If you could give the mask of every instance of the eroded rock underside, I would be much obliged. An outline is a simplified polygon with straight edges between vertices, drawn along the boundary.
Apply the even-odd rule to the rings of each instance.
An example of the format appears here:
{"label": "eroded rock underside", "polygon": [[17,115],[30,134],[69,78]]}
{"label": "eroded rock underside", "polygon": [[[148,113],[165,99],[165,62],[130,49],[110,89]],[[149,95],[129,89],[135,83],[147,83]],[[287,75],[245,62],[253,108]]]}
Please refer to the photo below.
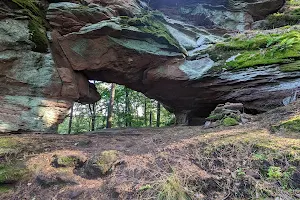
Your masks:
{"label": "eroded rock underside", "polygon": [[298,64],[300,45],[299,27],[261,31],[250,31],[254,23],[277,11],[284,6],[285,0],[255,0],[249,1],[227,0],[219,0],[212,3],[203,0],[177,1],[166,0],[162,1],[151,0],[148,5],[144,1],[126,0],[85,0],[80,3],[76,1],[53,3],[43,5],[47,10],[48,51],[36,52],[29,26],[31,18],[21,17],[15,7],[5,5],[6,12],[0,10],[0,88],[0,104],[1,108],[0,119],[0,131],[13,131],[22,130],[47,132],[54,129],[65,116],[72,102],[92,103],[99,100],[100,96],[88,80],[96,80],[123,84],[163,103],[167,109],[175,113],[179,124],[192,123],[194,119],[206,117],[219,103],[232,102],[242,102],[248,111],[261,112],[280,106],[296,97],[300,86],[300,68]]}

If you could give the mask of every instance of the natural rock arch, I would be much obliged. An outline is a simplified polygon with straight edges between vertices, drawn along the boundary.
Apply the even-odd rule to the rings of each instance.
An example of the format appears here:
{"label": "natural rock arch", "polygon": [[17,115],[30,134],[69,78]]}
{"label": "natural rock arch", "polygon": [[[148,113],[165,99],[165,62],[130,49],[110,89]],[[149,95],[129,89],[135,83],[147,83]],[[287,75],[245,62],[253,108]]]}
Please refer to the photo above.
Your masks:
{"label": "natural rock arch", "polygon": [[[0,131],[16,131],[20,130],[44,132],[55,131],[57,124],[63,120],[72,102],[77,101],[85,103],[91,103],[97,101],[100,97],[95,88],[88,80],[98,80],[118,83],[140,92],[163,103],[169,110],[175,113],[179,124],[191,123],[194,119],[208,116],[217,104],[229,101],[244,103],[245,107],[260,112],[282,105],[282,100],[291,95],[300,88],[300,71],[282,71],[279,65],[263,65],[253,68],[249,67],[239,71],[222,70],[217,63],[224,63],[237,57],[235,52],[229,53],[221,49],[216,51],[215,44],[224,41],[222,37],[199,28],[180,21],[171,19],[157,12],[148,12],[141,15],[142,7],[134,1],[118,1],[110,2],[91,0],[89,6],[66,2],[50,4],[46,15],[51,27],[49,38],[51,53],[32,52],[33,44],[30,40],[30,33],[27,27],[28,20],[12,19],[4,14],[4,18],[0,21],[1,47],[0,77],[2,90],[0,99],[2,112],[0,116]],[[246,29],[247,23],[242,21],[230,27]],[[208,8],[207,12],[215,12],[215,8]],[[11,27],[17,30],[22,30],[16,33]]]}

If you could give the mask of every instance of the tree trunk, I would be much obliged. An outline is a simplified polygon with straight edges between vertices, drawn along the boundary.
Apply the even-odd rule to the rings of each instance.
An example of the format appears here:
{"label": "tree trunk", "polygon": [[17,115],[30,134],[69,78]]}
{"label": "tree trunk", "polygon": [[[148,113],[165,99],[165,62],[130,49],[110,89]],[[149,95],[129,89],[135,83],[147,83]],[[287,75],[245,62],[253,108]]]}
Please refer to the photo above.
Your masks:
{"label": "tree trunk", "polygon": [[152,126],[152,109],[150,112],[149,120],[150,124],[149,124],[151,128]]}
{"label": "tree trunk", "polygon": [[74,106],[74,102],[71,107],[70,116],[68,130],[68,134],[71,134],[72,128],[73,114]]}
{"label": "tree trunk", "polygon": [[160,120],[161,114],[160,116],[161,112],[161,105],[158,101],[157,104],[157,117],[156,126],[159,127],[160,127]]}
{"label": "tree trunk", "polygon": [[114,83],[112,83],[111,86],[110,94],[110,98],[108,106],[107,121],[106,129],[107,128],[112,128],[113,116],[113,109],[114,105],[115,93],[116,84]]}
{"label": "tree trunk", "polygon": [[125,118],[126,116],[125,121],[125,125],[126,127],[131,126],[131,119],[130,114],[131,116],[130,109],[130,105],[129,96],[129,92],[127,87],[125,87]]}
{"label": "tree trunk", "polygon": [[144,124],[146,127],[148,123],[147,122],[147,98],[145,98],[144,103]]}
{"label": "tree trunk", "polygon": [[96,117],[96,105],[94,102],[93,104],[89,104],[89,108],[91,120],[91,129],[89,130],[94,131],[95,131]]}

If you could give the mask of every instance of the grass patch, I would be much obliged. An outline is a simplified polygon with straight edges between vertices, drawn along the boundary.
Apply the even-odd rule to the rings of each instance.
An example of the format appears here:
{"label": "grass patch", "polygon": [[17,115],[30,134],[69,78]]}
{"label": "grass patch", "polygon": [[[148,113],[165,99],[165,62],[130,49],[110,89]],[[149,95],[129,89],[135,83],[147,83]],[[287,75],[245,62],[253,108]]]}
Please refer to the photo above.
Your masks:
{"label": "grass patch", "polygon": [[158,195],[158,200],[191,200],[191,199],[186,192],[184,187],[183,186],[179,177],[176,177],[178,176],[174,174],[168,177],[164,180],[163,181],[160,186],[160,191]]}
{"label": "grass patch", "polygon": [[277,127],[277,128],[281,128],[282,127],[287,130],[289,131],[296,132],[300,132],[300,115],[298,116],[296,116],[290,119],[283,122],[278,126]]}
{"label": "grass patch", "polygon": [[25,176],[27,172],[26,168],[22,167],[20,167],[16,164],[0,164],[0,184],[11,184],[15,183],[19,181]]}

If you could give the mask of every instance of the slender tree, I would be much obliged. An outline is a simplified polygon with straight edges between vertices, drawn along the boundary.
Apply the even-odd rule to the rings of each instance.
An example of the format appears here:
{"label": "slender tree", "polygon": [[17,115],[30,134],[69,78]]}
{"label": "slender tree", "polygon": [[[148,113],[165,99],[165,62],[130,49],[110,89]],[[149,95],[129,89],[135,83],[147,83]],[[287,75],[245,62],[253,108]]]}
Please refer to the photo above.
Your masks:
{"label": "slender tree", "polygon": [[111,84],[110,94],[110,98],[108,106],[107,119],[107,123],[106,128],[112,128],[113,118],[113,109],[114,105],[115,95],[116,84],[114,83]]}
{"label": "slender tree", "polygon": [[92,103],[94,104],[89,104],[89,110],[91,121],[91,126],[90,130],[93,131],[95,131],[96,117],[96,103]]}
{"label": "slender tree", "polygon": [[148,122],[147,124],[147,99],[145,96],[144,101],[144,126],[147,126]]}
{"label": "slender tree", "polygon": [[152,111],[151,109],[149,116],[149,126],[152,127]]}
{"label": "slender tree", "polygon": [[74,107],[74,103],[72,103],[70,114],[70,116],[68,128],[68,134],[71,134],[72,128],[73,114]]}
{"label": "slender tree", "polygon": [[160,127],[161,112],[161,105],[158,101],[157,103],[157,115],[156,126],[159,127]]}
{"label": "slender tree", "polygon": [[129,94],[129,90],[126,86],[125,89],[125,126],[127,127],[129,126],[130,128],[131,124],[131,114],[130,105]]}

